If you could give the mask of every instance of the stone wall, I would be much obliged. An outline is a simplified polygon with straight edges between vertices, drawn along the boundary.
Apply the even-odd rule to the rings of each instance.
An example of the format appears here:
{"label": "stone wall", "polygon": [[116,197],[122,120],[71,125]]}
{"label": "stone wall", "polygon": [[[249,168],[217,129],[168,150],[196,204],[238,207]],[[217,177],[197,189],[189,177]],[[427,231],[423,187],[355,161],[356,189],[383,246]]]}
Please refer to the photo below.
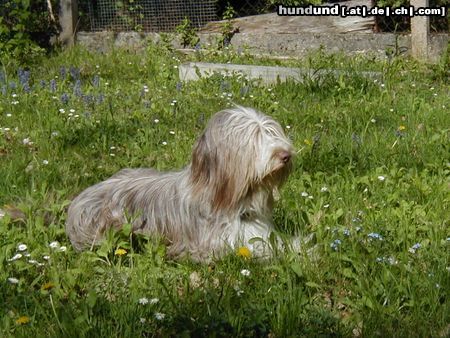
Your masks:
{"label": "stone wall", "polygon": [[[248,49],[251,54],[268,55],[280,57],[300,57],[313,50],[321,48],[329,52],[344,52],[351,55],[358,54],[372,55],[378,58],[385,58],[389,52],[395,52],[406,55],[411,54],[411,38],[409,34],[402,35],[390,33],[369,33],[347,34],[317,33],[275,34],[268,33],[264,34],[244,33],[237,33],[231,40],[231,45],[237,49]],[[94,51],[105,52],[114,48],[123,48],[134,51],[143,50],[149,41],[157,42],[161,40],[161,35],[157,33],[149,33],[127,32],[122,33],[106,32],[79,32],[76,37],[76,42]],[[438,62],[440,57],[446,50],[449,38],[448,34],[431,34],[429,55],[431,62]],[[201,47],[216,46],[220,35],[216,33],[199,34]],[[175,48],[183,48],[175,35],[172,43]]]}

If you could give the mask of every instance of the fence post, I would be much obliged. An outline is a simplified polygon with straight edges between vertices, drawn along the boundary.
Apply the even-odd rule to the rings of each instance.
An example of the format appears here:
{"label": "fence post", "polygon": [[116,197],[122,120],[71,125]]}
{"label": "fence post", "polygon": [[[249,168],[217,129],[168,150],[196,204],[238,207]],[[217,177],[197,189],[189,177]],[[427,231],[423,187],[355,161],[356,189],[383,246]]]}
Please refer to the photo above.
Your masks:
{"label": "fence post", "polygon": [[[418,60],[427,61],[429,58],[429,47],[430,23],[429,16],[415,16],[411,18],[411,48],[412,56]],[[410,0],[410,5],[416,9],[420,7],[429,7],[429,0]]]}
{"label": "fence post", "polygon": [[74,44],[76,29],[78,18],[78,11],[77,0],[60,0],[60,7],[59,20],[61,28],[59,39],[62,44],[66,46],[71,46]]}

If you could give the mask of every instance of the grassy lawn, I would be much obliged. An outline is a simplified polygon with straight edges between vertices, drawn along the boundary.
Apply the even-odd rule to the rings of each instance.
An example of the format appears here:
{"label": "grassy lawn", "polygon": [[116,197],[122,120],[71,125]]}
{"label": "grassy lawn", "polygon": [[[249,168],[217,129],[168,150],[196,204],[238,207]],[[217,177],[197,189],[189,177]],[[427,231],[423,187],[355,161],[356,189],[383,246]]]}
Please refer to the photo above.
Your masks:
{"label": "grassy lawn", "polygon": [[[0,207],[3,211],[0,220],[0,337],[100,337],[177,336],[362,337],[385,336],[410,337],[444,337],[450,334],[449,303],[450,277],[449,177],[450,169],[450,84],[445,66],[426,67],[404,59],[380,61],[317,53],[288,65],[322,69],[327,68],[347,70],[350,75],[338,77],[325,76],[299,84],[288,82],[269,87],[241,78],[216,76],[193,83],[179,83],[177,66],[183,61],[196,60],[269,64],[269,60],[257,60],[235,51],[184,56],[163,47],[150,46],[144,54],[133,54],[117,51],[107,55],[92,54],[79,49],[65,52],[33,65],[26,71],[9,64],[0,69]],[[102,246],[84,254],[75,252],[65,236],[66,208],[76,193],[126,167],[152,167],[162,170],[180,168],[189,162],[192,145],[213,113],[233,103],[254,107],[279,120],[298,151],[294,171],[283,188],[273,217],[281,233],[311,236],[301,252],[287,252],[263,262],[233,254],[207,265],[167,260],[163,243],[157,239],[131,236],[126,230],[109,236]],[[383,75],[379,80],[361,78],[357,70],[377,70]]]}

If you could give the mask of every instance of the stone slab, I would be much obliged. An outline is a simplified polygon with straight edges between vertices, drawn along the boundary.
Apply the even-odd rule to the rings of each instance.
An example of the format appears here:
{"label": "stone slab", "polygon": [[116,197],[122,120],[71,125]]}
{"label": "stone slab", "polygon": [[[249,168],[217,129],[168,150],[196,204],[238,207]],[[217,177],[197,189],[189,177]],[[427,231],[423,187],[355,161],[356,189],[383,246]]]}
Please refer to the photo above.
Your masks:
{"label": "stone slab", "polygon": [[[201,78],[210,76],[218,73],[222,75],[242,75],[250,79],[259,79],[265,84],[273,84],[279,82],[283,82],[289,79],[297,82],[301,82],[308,80],[330,75],[338,77],[342,75],[350,74],[348,72],[335,70],[322,70],[302,69],[289,67],[269,66],[244,65],[232,64],[222,64],[198,62],[191,62],[179,65],[179,76],[181,81],[195,81]],[[381,73],[377,72],[358,72],[361,76],[373,79],[381,79]]]}

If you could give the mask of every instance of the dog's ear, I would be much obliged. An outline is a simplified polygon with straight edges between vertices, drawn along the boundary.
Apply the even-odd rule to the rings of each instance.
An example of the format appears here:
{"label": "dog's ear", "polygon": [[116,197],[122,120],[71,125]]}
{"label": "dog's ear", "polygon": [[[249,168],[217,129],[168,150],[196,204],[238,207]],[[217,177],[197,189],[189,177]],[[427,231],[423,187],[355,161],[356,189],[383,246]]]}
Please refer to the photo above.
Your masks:
{"label": "dog's ear", "polygon": [[210,180],[212,163],[213,161],[213,155],[207,143],[205,132],[199,139],[194,147],[192,155],[191,172],[191,179],[194,186],[194,191],[197,192],[203,187],[207,186]]}
{"label": "dog's ear", "polygon": [[216,148],[205,132],[198,140],[192,152],[191,175],[191,180],[194,187],[194,193],[197,194],[204,192],[207,187],[209,187],[216,168],[218,164],[217,161],[217,152]]}
{"label": "dog's ear", "polygon": [[[229,141],[221,142],[225,140],[216,140],[205,132],[198,140],[193,150],[191,168],[191,180],[193,184],[193,191],[195,195],[208,199],[205,203],[211,203],[212,209],[216,212],[220,210],[225,211],[229,211],[233,210],[247,192],[250,180],[248,170],[253,170],[253,165],[241,162],[249,159],[243,159],[238,156],[238,149],[228,146]],[[215,142],[220,141],[220,146]]]}

